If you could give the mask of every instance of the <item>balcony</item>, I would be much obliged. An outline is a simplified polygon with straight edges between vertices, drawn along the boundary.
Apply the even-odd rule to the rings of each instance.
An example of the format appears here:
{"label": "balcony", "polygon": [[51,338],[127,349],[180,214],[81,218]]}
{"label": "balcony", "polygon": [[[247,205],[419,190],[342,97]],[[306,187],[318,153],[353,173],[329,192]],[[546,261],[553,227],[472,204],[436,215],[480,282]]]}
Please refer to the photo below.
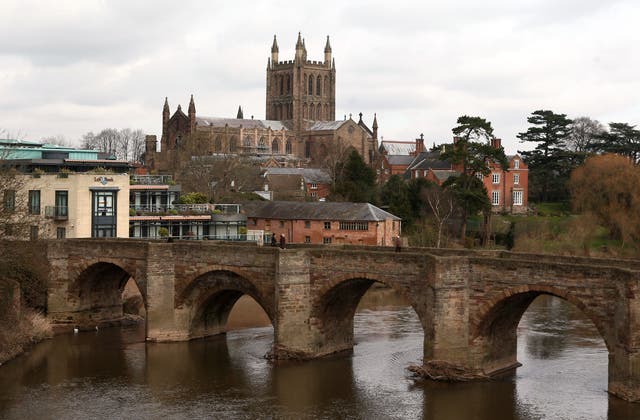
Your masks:
{"label": "balcony", "polygon": [[55,220],[68,220],[68,206],[45,206],[45,218],[51,218]]}
{"label": "balcony", "polygon": [[173,185],[174,183],[171,175],[132,175],[130,178],[130,185]]}

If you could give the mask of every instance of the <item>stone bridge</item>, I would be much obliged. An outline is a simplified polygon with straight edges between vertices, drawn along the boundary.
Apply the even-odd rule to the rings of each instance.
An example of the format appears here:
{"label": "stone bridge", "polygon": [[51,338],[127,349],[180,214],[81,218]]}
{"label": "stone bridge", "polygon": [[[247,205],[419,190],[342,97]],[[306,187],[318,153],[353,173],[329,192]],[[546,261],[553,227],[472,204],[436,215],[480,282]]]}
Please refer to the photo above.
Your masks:
{"label": "stone bridge", "polygon": [[640,401],[640,261],[600,259],[510,253],[501,251],[464,251],[409,248],[398,254],[388,248],[366,247],[296,247],[284,250],[245,243],[182,241],[171,243],[128,240],[85,240],[50,241],[46,253],[50,268],[47,315],[59,326],[90,327],[122,318],[122,289],[130,277],[134,279],[142,295],[146,309],[146,337],[152,341],[188,340],[225,332],[226,320],[235,302],[243,295],[248,294],[264,309],[274,328],[274,356],[282,358],[314,358],[352,349],[354,313],[361,297],[374,282],[382,283],[402,294],[417,313],[424,330],[424,361],[447,361],[475,374],[493,375],[518,366],[516,358],[516,328],[528,305],[541,293],[556,296],[573,303],[592,321],[602,337],[609,353],[609,392],[627,400]]}

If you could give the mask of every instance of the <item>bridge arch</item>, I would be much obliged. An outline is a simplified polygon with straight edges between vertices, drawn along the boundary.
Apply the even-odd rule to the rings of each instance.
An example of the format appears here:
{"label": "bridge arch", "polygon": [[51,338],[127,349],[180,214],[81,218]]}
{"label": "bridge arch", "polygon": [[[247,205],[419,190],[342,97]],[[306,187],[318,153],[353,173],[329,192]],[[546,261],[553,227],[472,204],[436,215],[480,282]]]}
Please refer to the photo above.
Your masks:
{"label": "bridge arch", "polygon": [[417,315],[426,338],[425,323],[426,315],[423,308],[416,302],[409,290],[395,282],[379,276],[361,273],[356,276],[352,275],[340,276],[332,279],[316,291],[311,312],[311,321],[319,330],[323,339],[322,348],[318,349],[320,353],[328,354],[352,349],[354,342],[354,318],[357,307],[365,293],[376,283],[383,284],[398,293],[412,308]]}
{"label": "bridge arch", "polygon": [[129,279],[133,279],[142,297],[143,304],[146,310],[147,304],[145,291],[140,282],[133,274],[133,270],[120,263],[111,261],[93,261],[85,266],[71,282],[68,289],[68,301],[72,303],[71,313],[66,316],[65,323],[72,323],[79,328],[92,328],[101,324],[115,322],[121,320],[123,316],[123,308],[122,293]]}
{"label": "bridge arch", "polygon": [[577,296],[569,290],[548,285],[523,285],[501,291],[480,307],[470,319],[470,344],[474,347],[482,349],[478,354],[482,355],[481,364],[487,374],[507,368],[518,366],[517,355],[517,327],[522,317],[533,301],[541,295],[548,295],[557,297],[570,303],[580,310],[593,324],[602,338],[610,354],[614,347],[614,341],[611,330],[604,319],[596,313],[597,307]]}
{"label": "bridge arch", "polygon": [[177,298],[176,307],[176,313],[188,335],[189,339],[201,338],[226,332],[226,326],[229,315],[236,302],[244,295],[250,296],[266,313],[273,326],[275,321],[275,303],[267,297],[263,290],[246,276],[234,270],[222,268],[217,268],[197,275],[184,289]]}

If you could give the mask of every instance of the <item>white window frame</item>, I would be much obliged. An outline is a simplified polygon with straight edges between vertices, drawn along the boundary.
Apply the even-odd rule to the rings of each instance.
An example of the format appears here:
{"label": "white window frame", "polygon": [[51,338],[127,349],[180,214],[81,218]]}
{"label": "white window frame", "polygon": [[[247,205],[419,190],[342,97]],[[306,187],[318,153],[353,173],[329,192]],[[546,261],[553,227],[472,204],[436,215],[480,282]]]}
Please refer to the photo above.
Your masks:
{"label": "white window frame", "polygon": [[514,169],[519,169],[520,167],[520,161],[517,159],[515,159],[514,162]]}
{"label": "white window frame", "polygon": [[514,190],[512,193],[512,199],[513,205],[522,206],[523,204],[523,199],[524,195],[522,190]]}
{"label": "white window frame", "polygon": [[519,183],[519,174],[514,174],[513,177],[513,183],[516,185],[520,184]]}
{"label": "white window frame", "polygon": [[491,203],[493,206],[497,206],[500,205],[500,191],[495,190],[491,192]]}
{"label": "white window frame", "polygon": [[492,173],[492,183],[495,184],[500,184],[500,174],[498,173]]}

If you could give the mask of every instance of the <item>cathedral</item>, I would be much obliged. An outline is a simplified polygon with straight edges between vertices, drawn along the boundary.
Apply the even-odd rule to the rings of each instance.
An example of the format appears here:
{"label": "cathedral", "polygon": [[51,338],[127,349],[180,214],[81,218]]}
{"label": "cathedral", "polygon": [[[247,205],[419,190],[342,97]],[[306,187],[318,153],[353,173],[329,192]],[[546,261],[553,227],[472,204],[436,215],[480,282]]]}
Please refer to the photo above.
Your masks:
{"label": "cathedral", "polygon": [[275,35],[267,64],[265,120],[244,118],[241,106],[235,118],[201,116],[197,114],[194,98],[192,94],[186,115],[179,104],[172,116],[167,97],[162,112],[162,131],[160,151],[157,151],[157,140],[155,136],[147,136],[145,162],[150,169],[162,171],[167,169],[172,155],[176,150],[187,148],[190,142],[197,141],[199,155],[219,156],[238,155],[248,156],[269,165],[318,167],[333,154],[355,149],[367,163],[373,164],[378,150],[377,122],[375,115],[371,129],[364,123],[360,114],[357,122],[350,116],[340,120],[335,120],[336,78],[336,69],[329,38],[327,36],[323,61],[308,60],[305,42],[299,32],[293,60],[280,61],[278,44]]}

